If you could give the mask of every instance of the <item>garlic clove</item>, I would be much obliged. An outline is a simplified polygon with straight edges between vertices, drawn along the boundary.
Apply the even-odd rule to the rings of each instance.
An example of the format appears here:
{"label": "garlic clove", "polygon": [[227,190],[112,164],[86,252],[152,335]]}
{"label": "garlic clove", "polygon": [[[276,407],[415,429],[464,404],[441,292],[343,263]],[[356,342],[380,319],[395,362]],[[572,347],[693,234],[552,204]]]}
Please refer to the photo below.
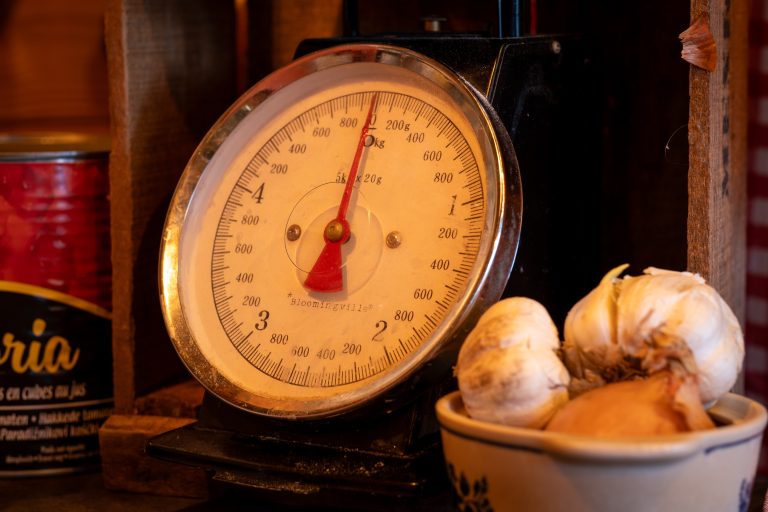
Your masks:
{"label": "garlic clove", "polygon": [[722,328],[706,339],[700,338],[695,341],[692,336],[688,342],[693,352],[699,370],[698,375],[701,397],[704,402],[710,405],[732,389],[736,382],[741,371],[745,355],[745,348],[743,334],[737,318],[729,306],[713,288],[707,287],[706,294],[714,298],[716,305],[712,305],[712,316],[716,316],[715,310],[722,314]]}
{"label": "garlic clove", "polygon": [[524,297],[510,297],[496,303],[487,310],[481,317],[462,345],[458,358],[458,365],[469,364],[470,360],[486,350],[496,348],[505,348],[517,345],[523,345],[529,348],[543,348],[556,349],[560,346],[560,342],[557,328],[543,305],[532,299]]}
{"label": "garlic clove", "polygon": [[508,347],[484,350],[468,364],[458,366],[457,376],[461,395],[468,414],[475,419],[517,427],[542,428],[557,410],[568,401],[568,372],[553,350],[546,348],[529,348],[524,345],[513,345]]}
{"label": "garlic clove", "polygon": [[662,435],[714,428],[714,424],[703,409],[695,376],[684,372],[666,370],[654,374],[647,378],[610,383],[605,386],[591,390],[570,401],[555,413],[546,427],[547,431],[603,438],[615,438]]}
{"label": "garlic clove", "polygon": [[[677,273],[655,269],[656,272],[634,277],[625,277],[622,284],[621,293],[617,298],[617,343],[631,353],[636,346],[642,345],[644,340],[649,339],[660,327],[667,327],[667,332],[676,332],[672,324],[678,325],[685,321],[685,314],[694,314],[693,322],[699,324],[699,331],[717,329],[720,323],[718,318],[698,318],[696,304],[681,311],[680,302],[690,294],[691,290],[703,284],[689,273]],[[699,322],[709,322],[709,325],[703,325]],[[676,319],[671,317],[678,312]]]}
{"label": "garlic clove", "polygon": [[567,315],[564,326],[564,340],[563,347],[565,363],[572,375],[578,379],[588,379],[588,374],[595,377],[611,370],[622,363],[622,354],[616,342],[616,299],[621,281],[617,278],[629,265],[623,264],[611,270],[603,277],[598,286],[573,306]]}

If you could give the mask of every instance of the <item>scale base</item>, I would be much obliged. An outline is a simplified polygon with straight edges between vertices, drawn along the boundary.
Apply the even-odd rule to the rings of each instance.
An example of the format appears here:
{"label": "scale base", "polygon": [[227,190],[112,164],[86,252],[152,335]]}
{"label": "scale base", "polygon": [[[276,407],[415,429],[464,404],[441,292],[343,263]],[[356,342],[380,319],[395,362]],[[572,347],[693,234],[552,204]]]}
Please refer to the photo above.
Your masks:
{"label": "scale base", "polygon": [[280,506],[285,510],[447,510],[450,503],[450,484],[445,471],[439,440],[417,453],[406,455],[393,455],[287,441],[208,428],[193,424],[153,438],[146,449],[151,456],[204,468],[211,476],[211,491],[215,499],[225,499],[237,510],[238,503],[252,511],[256,503],[263,505],[265,510]]}

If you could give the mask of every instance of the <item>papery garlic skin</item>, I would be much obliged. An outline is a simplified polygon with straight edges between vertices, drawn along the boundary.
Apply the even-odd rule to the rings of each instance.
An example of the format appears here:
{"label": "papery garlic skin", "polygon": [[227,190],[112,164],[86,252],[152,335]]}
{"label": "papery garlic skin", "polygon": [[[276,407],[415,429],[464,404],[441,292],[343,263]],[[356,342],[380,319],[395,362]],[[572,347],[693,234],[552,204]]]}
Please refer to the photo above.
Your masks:
{"label": "papery garlic skin", "polygon": [[532,299],[524,297],[510,297],[497,302],[484,312],[473,329],[464,341],[458,357],[459,365],[468,364],[468,359],[475,356],[488,349],[497,348],[505,348],[517,345],[523,345],[529,348],[540,347],[554,350],[560,347],[560,342],[557,328],[543,305]]}
{"label": "papery garlic skin", "polygon": [[522,297],[513,297],[501,300],[484,313],[461,347],[456,368],[456,374],[465,407],[470,416],[476,419],[518,427],[542,428],[558,408],[568,400],[569,374],[555,352],[560,343],[557,329],[545,308],[534,300]]}
{"label": "papery garlic skin", "polygon": [[624,278],[616,304],[617,318],[617,343],[628,356],[637,356],[645,349],[650,339],[665,338],[682,341],[690,350],[695,361],[701,398],[704,403],[713,403],[733,387],[741,370],[745,351],[742,331],[735,315],[719,294],[698,275],[685,272],[674,272],[651,267],[645,270],[642,276]]}
{"label": "papery garlic skin", "polygon": [[542,348],[527,349],[524,345],[486,350],[472,360],[472,364],[458,368],[457,378],[464,405],[471,418],[510,426],[541,429],[558,409],[568,401],[568,372],[553,350]]}

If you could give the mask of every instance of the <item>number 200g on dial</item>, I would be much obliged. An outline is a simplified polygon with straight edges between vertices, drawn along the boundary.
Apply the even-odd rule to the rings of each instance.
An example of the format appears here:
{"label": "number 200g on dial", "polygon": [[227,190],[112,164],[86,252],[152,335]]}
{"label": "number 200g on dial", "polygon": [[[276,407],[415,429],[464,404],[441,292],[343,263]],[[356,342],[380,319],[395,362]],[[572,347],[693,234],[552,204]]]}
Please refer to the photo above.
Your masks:
{"label": "number 200g on dial", "polygon": [[349,45],[311,54],[278,71],[252,88],[214,125],[189,162],[172,201],[165,227],[161,259],[161,293],[166,324],[178,353],[195,377],[210,391],[231,404],[255,413],[277,417],[318,418],[360,407],[407,380],[463,332],[486,304],[498,298],[508,276],[518,241],[521,200],[516,162],[507,137],[484,98],[444,67],[414,52],[389,46]]}

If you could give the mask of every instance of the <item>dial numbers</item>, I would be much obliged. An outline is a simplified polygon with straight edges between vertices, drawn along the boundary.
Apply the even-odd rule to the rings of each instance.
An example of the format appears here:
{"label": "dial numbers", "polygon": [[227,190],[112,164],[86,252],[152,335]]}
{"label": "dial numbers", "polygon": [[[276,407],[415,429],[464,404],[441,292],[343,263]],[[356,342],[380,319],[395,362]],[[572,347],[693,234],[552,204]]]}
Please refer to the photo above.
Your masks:
{"label": "dial numbers", "polygon": [[347,45],[314,53],[270,75],[240,98],[210,130],[188,163],[170,206],[163,239],[161,265],[163,311],[174,346],[193,375],[214,395],[244,410],[273,417],[321,418],[372,404],[386,393],[391,398],[419,374],[432,383],[448,376],[457,341],[484,306],[498,298],[508,275],[519,235],[520,194],[508,201],[506,172],[519,193],[519,176],[510,142],[488,102],[449,70],[410,50],[380,45]]}
{"label": "dial numbers", "polygon": [[[454,122],[442,112],[420,98],[381,90],[368,134],[348,213],[352,238],[342,249],[345,286],[340,293],[324,294],[305,290],[302,283],[324,243],[322,232],[332,218],[347,182],[349,167],[373,91],[348,94],[315,105],[289,121],[264,143],[244,168],[225,202],[215,234],[211,259],[211,291],[219,321],[231,343],[248,363],[270,378],[297,386],[317,388],[349,385],[385,372],[419,349],[445,317],[464,289],[477,259],[485,217],[484,179],[472,147]],[[397,233],[398,244],[387,243],[390,233]],[[280,251],[281,261],[263,256]]]}

